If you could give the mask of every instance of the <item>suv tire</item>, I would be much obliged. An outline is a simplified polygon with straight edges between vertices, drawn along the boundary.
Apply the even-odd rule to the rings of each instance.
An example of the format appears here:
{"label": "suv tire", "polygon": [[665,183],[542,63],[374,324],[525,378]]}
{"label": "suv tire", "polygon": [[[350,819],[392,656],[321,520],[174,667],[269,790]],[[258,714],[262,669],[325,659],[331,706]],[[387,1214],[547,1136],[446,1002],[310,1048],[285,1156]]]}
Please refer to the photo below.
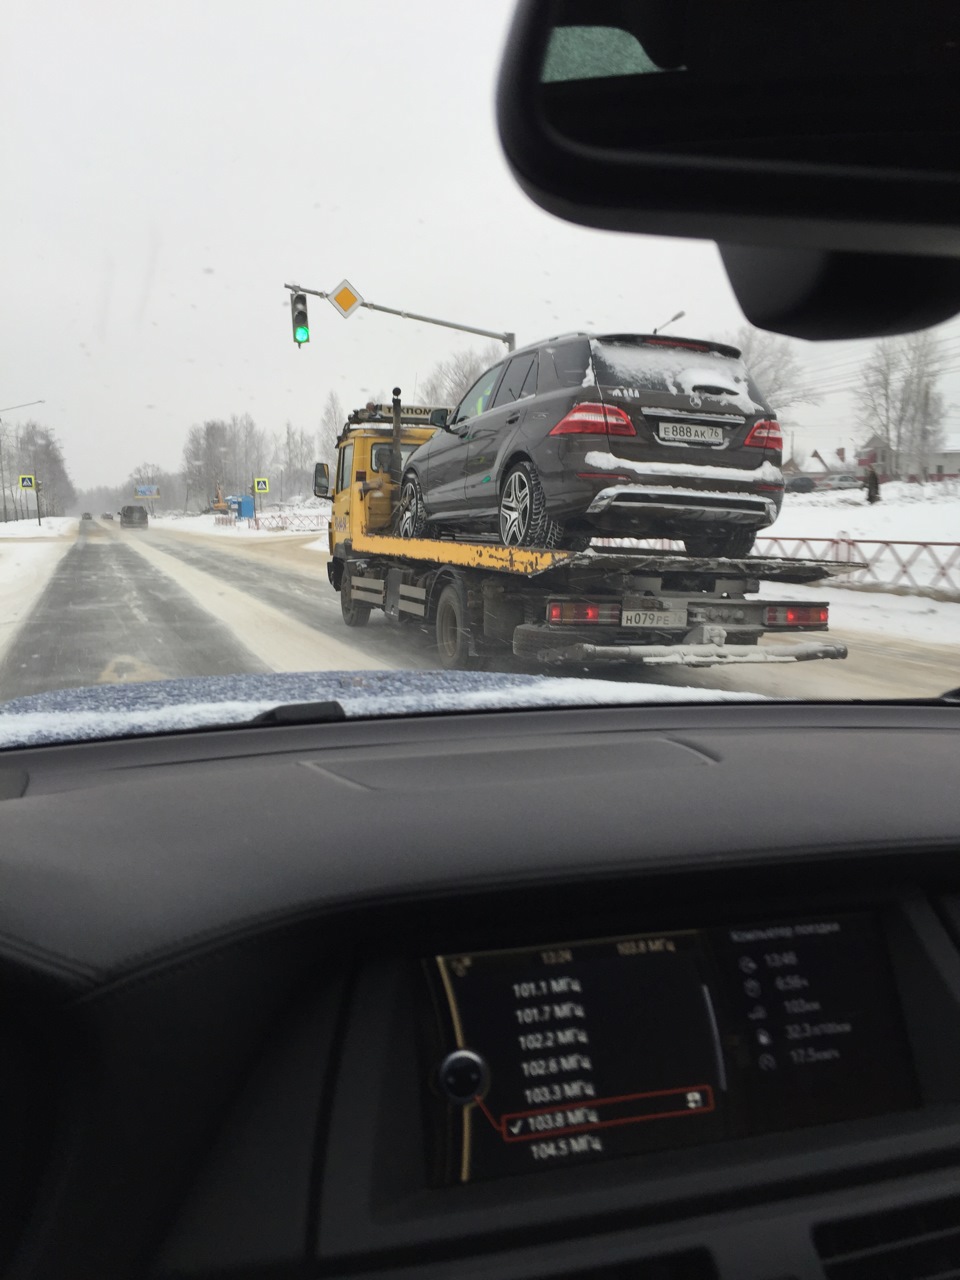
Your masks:
{"label": "suv tire", "polygon": [[563,527],[548,515],[545,495],[536,467],[529,460],[522,460],[509,469],[503,481],[498,507],[498,528],[502,545],[551,549],[559,545],[563,537]]}

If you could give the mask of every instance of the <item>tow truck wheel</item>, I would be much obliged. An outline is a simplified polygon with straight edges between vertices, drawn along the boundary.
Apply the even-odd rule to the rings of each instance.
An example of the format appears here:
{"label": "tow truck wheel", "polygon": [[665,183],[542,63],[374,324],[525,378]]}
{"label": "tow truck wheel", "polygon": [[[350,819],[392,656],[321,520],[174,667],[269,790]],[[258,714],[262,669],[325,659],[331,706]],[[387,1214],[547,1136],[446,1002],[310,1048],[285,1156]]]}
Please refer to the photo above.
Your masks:
{"label": "tow truck wheel", "polygon": [[480,660],[470,652],[465,603],[461,590],[457,584],[448,583],[441,592],[437,605],[435,620],[437,647],[440,664],[445,670],[459,670],[476,669],[480,664]]}
{"label": "tow truck wheel", "polygon": [[506,546],[553,548],[559,544],[563,535],[562,526],[548,515],[546,498],[538,472],[532,462],[524,459],[513,466],[504,479],[498,507],[498,522],[501,541]]}
{"label": "tow truck wheel", "polygon": [[424,537],[426,525],[426,511],[421,487],[416,474],[411,474],[404,478],[401,485],[400,502],[399,536],[409,539]]}
{"label": "tow truck wheel", "polygon": [[340,598],[342,617],[345,624],[350,627],[362,627],[368,623],[371,611],[371,606],[363,603],[353,601],[350,590],[350,579],[348,573],[344,573],[341,581]]}
{"label": "tow truck wheel", "polygon": [[684,537],[683,541],[687,553],[693,556],[708,557],[741,558],[749,555],[754,545],[756,534],[756,529],[747,527],[719,530],[713,533]]}

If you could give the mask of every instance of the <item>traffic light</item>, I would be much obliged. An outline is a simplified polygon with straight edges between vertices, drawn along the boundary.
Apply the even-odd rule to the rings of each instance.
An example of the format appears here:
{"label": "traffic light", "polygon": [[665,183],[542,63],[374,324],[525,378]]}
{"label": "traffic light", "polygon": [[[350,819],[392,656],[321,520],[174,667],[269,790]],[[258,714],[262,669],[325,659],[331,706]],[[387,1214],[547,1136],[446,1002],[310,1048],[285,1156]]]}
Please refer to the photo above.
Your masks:
{"label": "traffic light", "polygon": [[291,310],[293,337],[295,342],[300,346],[309,341],[309,325],[307,309],[307,302],[305,294],[299,292],[291,294]]}

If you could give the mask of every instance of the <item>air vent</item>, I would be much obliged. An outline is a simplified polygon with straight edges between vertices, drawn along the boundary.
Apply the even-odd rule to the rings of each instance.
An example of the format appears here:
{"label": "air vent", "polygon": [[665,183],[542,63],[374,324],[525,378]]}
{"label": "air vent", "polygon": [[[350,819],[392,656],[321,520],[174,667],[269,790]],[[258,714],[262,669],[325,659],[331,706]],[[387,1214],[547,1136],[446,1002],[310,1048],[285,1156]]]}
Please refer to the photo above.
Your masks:
{"label": "air vent", "polygon": [[828,1280],[934,1280],[960,1280],[960,1198],[952,1198],[864,1216],[822,1226],[813,1234]]}
{"label": "air vent", "polygon": [[551,1280],[717,1280],[718,1274],[710,1253],[705,1250],[691,1250],[664,1256],[579,1270],[552,1277]]}

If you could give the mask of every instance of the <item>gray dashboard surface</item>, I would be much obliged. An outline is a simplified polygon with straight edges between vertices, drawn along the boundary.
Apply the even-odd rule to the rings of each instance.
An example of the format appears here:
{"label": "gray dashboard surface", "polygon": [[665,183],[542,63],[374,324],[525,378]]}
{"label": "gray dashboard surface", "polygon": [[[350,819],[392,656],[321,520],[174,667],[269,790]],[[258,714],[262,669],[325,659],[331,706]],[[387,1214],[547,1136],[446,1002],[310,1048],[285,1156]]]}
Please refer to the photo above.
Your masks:
{"label": "gray dashboard surface", "polygon": [[482,714],[229,732],[4,753],[0,773],[30,774],[25,794],[0,802],[0,955],[26,958],[90,981],[156,960],[173,952],[342,907],[540,881],[787,857],[819,857],[856,850],[948,847],[960,838],[958,711],[950,708],[780,706],[647,708]]}

